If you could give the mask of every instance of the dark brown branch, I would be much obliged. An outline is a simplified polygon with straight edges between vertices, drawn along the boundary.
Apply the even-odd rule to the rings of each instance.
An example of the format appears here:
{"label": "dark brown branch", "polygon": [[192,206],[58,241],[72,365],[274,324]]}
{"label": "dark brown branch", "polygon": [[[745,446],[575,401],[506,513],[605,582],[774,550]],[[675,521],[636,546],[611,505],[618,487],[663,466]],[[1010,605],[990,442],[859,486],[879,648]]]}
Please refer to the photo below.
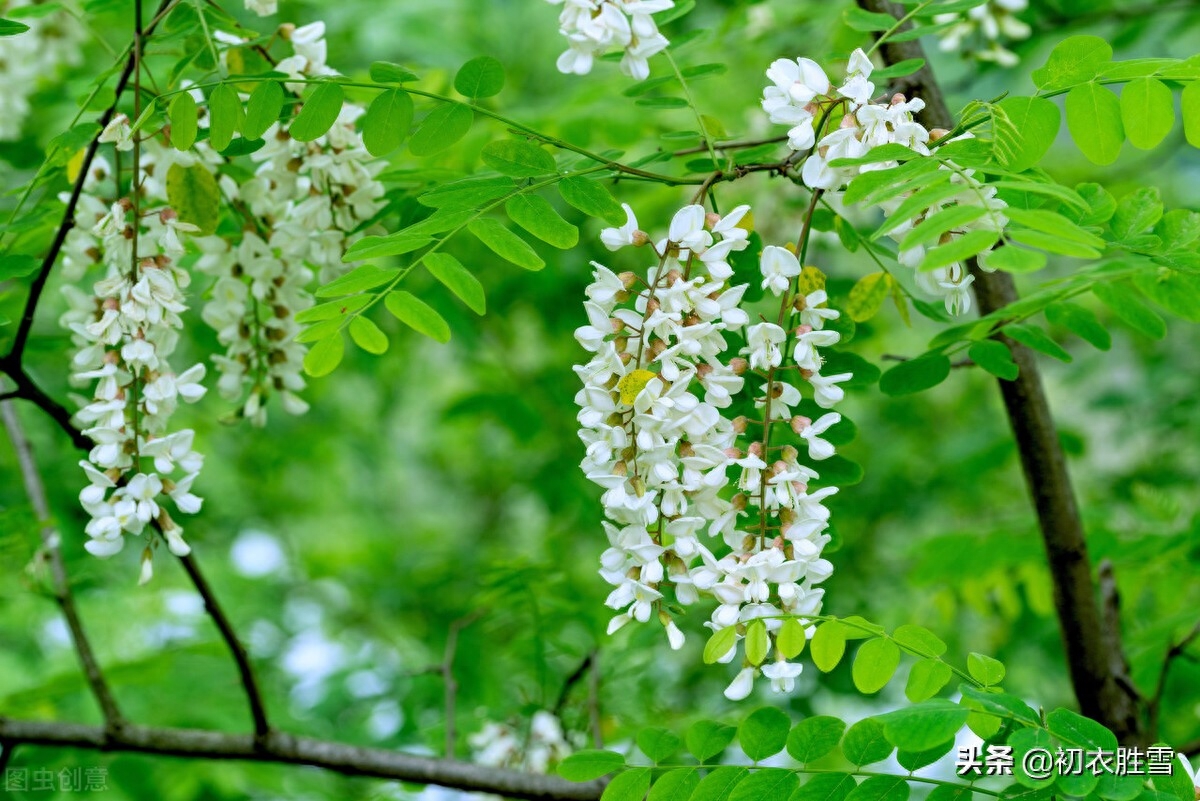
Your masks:
{"label": "dark brown branch", "polygon": [[196,561],[193,553],[178,558],[203,600],[206,610],[218,629],[236,664],[250,709],[253,721],[256,741],[263,742],[270,732],[270,728],[262,696],[247,653]]}
{"label": "dark brown branch", "polygon": [[598,782],[577,784],[555,777],[492,768],[459,761],[428,758],[388,750],[355,746],[274,732],[260,742],[250,735],[188,729],[127,726],[111,739],[102,728],[62,722],[23,721],[0,719],[0,740],[9,743],[150,754],[212,760],[236,760],[317,767],[350,776],[369,777],[435,785],[467,791],[487,792],[510,798],[532,801],[595,801],[601,797],[602,785]]}
{"label": "dark brown branch", "polygon": [[[1063,453],[1033,352],[999,333],[994,337],[1009,347],[1020,373],[1014,381],[998,380],[1022,464],[1025,479],[1035,507],[1053,581],[1055,602],[1074,691],[1082,713],[1109,727],[1122,742],[1134,743],[1142,740],[1141,722],[1135,696],[1122,686],[1112,668],[1110,647],[1120,645],[1119,633],[1104,634],[1084,532]],[[882,47],[883,58],[891,65],[914,57],[925,60],[924,66],[914,74],[894,81],[893,89],[922,98],[926,104],[920,119],[928,128],[954,128],[954,121],[919,40],[903,42],[887,41]],[[1018,300],[1014,283],[1010,274],[983,272],[972,262],[970,266],[981,314],[990,314]],[[887,0],[857,0],[859,6],[869,11],[887,13],[899,18],[904,12]]]}
{"label": "dark brown branch", "polygon": [[7,769],[16,750],[16,743],[5,740],[0,740],[0,776],[4,776]]}
{"label": "dark brown branch", "polygon": [[30,443],[26,438],[12,401],[5,401],[0,404],[0,413],[9,438],[14,448],[27,495],[40,526],[43,556],[49,564],[54,597],[65,619],[80,664],[89,686],[101,709],[107,731],[114,733],[124,725],[122,716],[96,658],[75,606],[60,547],[61,537],[53,524],[43,484],[39,474]]}

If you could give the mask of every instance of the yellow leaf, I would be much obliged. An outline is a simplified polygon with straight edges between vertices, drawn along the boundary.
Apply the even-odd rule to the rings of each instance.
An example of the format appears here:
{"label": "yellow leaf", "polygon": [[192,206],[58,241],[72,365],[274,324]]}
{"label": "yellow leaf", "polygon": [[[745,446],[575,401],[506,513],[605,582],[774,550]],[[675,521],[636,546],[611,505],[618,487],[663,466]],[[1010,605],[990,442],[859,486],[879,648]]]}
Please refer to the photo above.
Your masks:
{"label": "yellow leaf", "polygon": [[81,149],[67,162],[66,169],[68,182],[73,183],[77,180],[84,161],[85,153],[85,149]]}
{"label": "yellow leaf", "polygon": [[620,399],[623,404],[632,405],[638,395],[652,379],[657,378],[657,373],[643,369],[638,369],[622,377],[619,381],[617,387],[620,394]]}
{"label": "yellow leaf", "polygon": [[802,295],[807,295],[818,290],[825,288],[826,276],[822,271],[813,266],[804,266],[798,280],[798,286],[799,290]]}

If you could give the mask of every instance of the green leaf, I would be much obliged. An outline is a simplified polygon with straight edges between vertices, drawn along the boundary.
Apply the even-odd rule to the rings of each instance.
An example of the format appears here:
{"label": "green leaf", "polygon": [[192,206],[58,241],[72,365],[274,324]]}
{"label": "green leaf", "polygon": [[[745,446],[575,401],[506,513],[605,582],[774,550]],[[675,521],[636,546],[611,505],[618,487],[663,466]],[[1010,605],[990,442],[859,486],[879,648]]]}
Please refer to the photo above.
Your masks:
{"label": "green leaf", "polygon": [[945,699],[932,699],[882,715],[878,719],[883,723],[885,734],[890,742],[903,751],[921,752],[931,749],[953,738],[966,722],[969,709]]}
{"label": "green leaf", "polygon": [[1186,141],[1192,146],[1200,148],[1200,81],[1193,80],[1186,85],[1181,94],[1181,111]]}
{"label": "green leaf", "polygon": [[11,36],[20,34],[30,30],[29,26],[23,23],[12,20],[4,19],[0,19],[0,36]]}
{"label": "green leaf", "polygon": [[927,251],[919,269],[924,272],[931,271],[958,262],[962,262],[992,248],[1000,238],[996,231],[982,230],[973,230],[962,235],[953,237],[950,242]]}
{"label": "green leaf", "polygon": [[652,775],[650,768],[633,768],[615,776],[605,789],[601,797],[601,801],[642,801],[650,787]]}
{"label": "green leaf", "polygon": [[414,236],[404,231],[382,237],[376,236],[365,237],[352,244],[343,256],[342,261],[346,263],[372,258],[380,258],[389,256],[400,255],[417,250],[433,242],[430,237],[422,236]]}
{"label": "green leaf", "polygon": [[455,90],[469,98],[476,99],[494,96],[502,90],[505,82],[505,72],[502,64],[497,60],[489,56],[480,56],[467,61],[456,75],[454,81]]}
{"label": "green leaf", "polygon": [[320,340],[306,354],[303,361],[305,372],[314,377],[322,377],[334,371],[340,363],[344,354],[344,342],[341,335],[339,331],[330,336]]}
{"label": "green leaf", "polygon": [[569,755],[557,766],[557,774],[565,779],[575,782],[586,782],[594,780],[621,768],[625,765],[625,758],[619,753],[607,750],[593,750],[589,749],[576,752]]}
{"label": "green leaf", "polygon": [[606,188],[596,181],[579,176],[570,176],[557,183],[559,192],[565,202],[587,215],[601,219],[612,225],[623,225],[626,219],[626,214],[621,206]]}
{"label": "green leaf", "polygon": [[769,640],[766,628],[765,622],[760,619],[755,619],[747,624],[744,645],[746,661],[755,666],[761,665],[767,655],[769,647]]}
{"label": "green leaf", "polygon": [[1120,102],[1115,94],[1104,86],[1092,83],[1086,83],[1072,89],[1066,96],[1065,105],[1068,128],[1078,148],[1089,160],[1098,165],[1108,165],[1117,160],[1125,135],[1121,120]]}
{"label": "green leaf", "polygon": [[533,271],[541,270],[546,264],[530,245],[495,219],[489,218],[478,218],[468,224],[468,230],[490,249],[502,258],[522,268]]}
{"label": "green leaf", "polygon": [[1110,223],[1114,236],[1119,240],[1128,240],[1139,234],[1146,232],[1157,224],[1163,216],[1164,207],[1159,191],[1156,187],[1143,187],[1123,197],[1118,204]]}
{"label": "green leaf", "polygon": [[703,654],[703,661],[707,664],[714,664],[734,647],[737,641],[737,634],[735,626],[730,626],[715,631],[706,643]]}
{"label": "green leaf", "polygon": [[746,767],[722,766],[714,769],[702,779],[689,801],[727,801],[733,789],[750,774]]}
{"label": "green leaf", "polygon": [[912,703],[918,703],[933,697],[945,687],[952,677],[952,671],[948,664],[935,659],[925,659],[915,662],[910,670],[905,689],[906,696]]}
{"label": "green leaf", "polygon": [[453,256],[440,252],[430,252],[421,260],[428,272],[449,289],[470,308],[481,316],[486,313],[486,299],[484,290],[480,282]]}
{"label": "green leaf", "polygon": [[359,347],[371,354],[380,355],[386,352],[389,346],[388,338],[373,321],[362,315],[352,318],[348,327],[351,338]]}
{"label": "green leaf", "polygon": [[1111,347],[1111,337],[1108,331],[1100,322],[1092,311],[1076,303],[1065,301],[1051,304],[1044,309],[1047,320],[1053,324],[1065,327],[1098,349],[1108,351]]}
{"label": "green leaf", "polygon": [[198,112],[196,102],[189,92],[185,91],[175,96],[170,105],[168,114],[171,126],[170,138],[172,146],[181,151],[186,151],[194,144],[198,131]]}
{"label": "green leaf", "polygon": [[847,801],[907,801],[910,791],[907,781],[902,776],[873,776],[867,778],[848,796]]}
{"label": "green leaf", "polygon": [[1140,296],[1127,281],[1096,285],[1093,290],[1095,296],[1120,319],[1135,330],[1152,339],[1162,339],[1166,333],[1166,325],[1162,319]]}
{"label": "green leaf", "polygon": [[1023,701],[1013,696],[1000,692],[986,690],[965,683],[958,686],[963,698],[961,703],[971,709],[999,716],[1007,719],[1012,718],[1032,726],[1041,725],[1040,716]]}
{"label": "green leaf", "polygon": [[363,264],[350,272],[319,288],[315,293],[316,297],[333,297],[355,294],[369,290],[390,282],[398,276],[400,271],[396,269],[389,269],[385,270],[371,264]]}
{"label": "green leaf", "polygon": [[888,13],[870,12],[853,5],[844,12],[844,19],[847,25],[855,31],[866,32],[886,31],[896,25],[897,19]]}
{"label": "green leaf", "polygon": [[1154,148],[1169,134],[1174,125],[1174,101],[1172,92],[1159,80],[1152,78],[1141,78],[1129,82],[1123,89],[1120,98],[1121,117],[1125,131],[1132,145],[1140,149],[1147,150]]}
{"label": "green leaf", "polygon": [[[1083,245],[1066,238],[1055,236],[1055,234],[1025,229],[1013,228],[1008,231],[1008,235],[1013,241],[1053,253],[1078,258],[1096,258],[1100,255],[1099,251],[1088,245]],[[987,257],[990,266],[992,254]],[[1011,207],[1005,211],[1012,211]]]}
{"label": "green leaf", "polygon": [[967,351],[970,359],[990,374],[1008,381],[1014,381],[1019,376],[1019,368],[1013,359],[1011,352],[1008,347],[1001,342],[991,339],[974,342]]}
{"label": "green leaf", "polygon": [[3,254],[0,258],[0,281],[27,276],[37,271],[41,265],[41,260],[33,256],[29,255]]}
{"label": "green leaf", "polygon": [[857,783],[853,775],[846,773],[833,773],[813,775],[792,797],[789,801],[843,801],[857,787]]}
{"label": "green leaf", "polygon": [[1111,219],[1116,210],[1117,204],[1115,197],[1099,184],[1093,183],[1082,183],[1076,186],[1076,193],[1086,202],[1086,208],[1080,212],[1074,209],[1064,209],[1064,213],[1069,215],[1078,225],[1101,225]]}
{"label": "green leaf", "polygon": [[400,83],[417,80],[419,76],[415,73],[400,65],[390,62],[379,61],[371,63],[369,71],[371,80],[377,83]]}
{"label": "green leaf", "polygon": [[1110,751],[1115,751],[1118,745],[1116,736],[1101,724],[1067,709],[1059,708],[1051,712],[1046,718],[1046,727],[1050,733],[1072,747]]}
{"label": "green leaf", "polygon": [[474,118],[472,110],[459,104],[445,104],[435,109],[427,115],[410,141],[409,149],[412,154],[420,157],[432,155],[447,149],[463,138],[471,128]]}
{"label": "green leaf", "polygon": [[682,742],[675,734],[663,728],[651,727],[639,731],[636,736],[636,741],[639,749],[654,763],[661,763],[676,754],[682,746]]}
{"label": "green leaf", "polygon": [[1061,115],[1057,106],[1050,100],[1038,97],[1007,97],[997,104],[1012,125],[1005,128],[1003,137],[998,131],[995,135],[994,146],[998,161],[1013,172],[1021,172],[1038,164],[1055,141],[1061,124]]}
{"label": "green leaf", "polygon": [[939,353],[927,353],[919,357],[902,362],[883,374],[879,383],[881,391],[890,396],[896,396],[915,393],[928,389],[941,383],[948,377],[951,369],[950,359]]}
{"label": "green leaf", "polygon": [[669,771],[656,781],[650,791],[647,801],[689,801],[700,780],[698,772],[695,768],[687,767]]}
{"label": "green leaf", "polygon": [[1200,276],[1173,270],[1164,266],[1155,271],[1145,271],[1136,275],[1133,280],[1139,290],[1157,304],[1174,314],[1194,322],[1200,321]]}
{"label": "green leaf", "polygon": [[218,224],[221,204],[220,193],[216,180],[205,165],[197,162],[187,168],[177,163],[171,165],[168,171],[166,185],[168,203],[176,212],[181,221],[197,225],[200,229],[199,234],[206,236],[215,233]]}
{"label": "green leaf", "polygon": [[947,645],[932,632],[925,628],[917,625],[905,624],[897,628],[893,633],[892,638],[903,649],[918,656],[939,656],[947,651]]}
{"label": "green leaf", "polygon": [[905,250],[930,243],[939,241],[942,235],[963,227],[989,213],[985,207],[973,205],[951,205],[929,216],[907,233],[900,243],[898,248]]}
{"label": "green leaf", "polygon": [[923,68],[926,63],[924,59],[918,58],[906,59],[886,67],[873,70],[871,76],[873,80],[878,81],[884,79],[890,79],[909,76],[917,72]]}
{"label": "green leaf", "polygon": [[1036,251],[1010,246],[999,248],[986,255],[986,264],[989,269],[996,269],[1016,274],[1032,272],[1042,269],[1046,266],[1047,261],[1046,254]]}
{"label": "green leaf", "polygon": [[519,139],[507,139],[491,142],[484,146],[481,155],[483,162],[493,169],[505,175],[516,178],[529,178],[541,176],[556,172],[555,159],[541,147],[528,141]]}
{"label": "green leaf", "polygon": [[249,97],[246,108],[246,117],[243,123],[242,134],[247,139],[260,139],[271,126],[278,121],[285,102],[285,93],[280,83],[273,81],[266,81],[258,84]]}
{"label": "green leaf", "polygon": [[[776,632],[775,645],[781,655],[786,659],[794,659],[802,652],[807,640],[807,636],[804,625],[794,618],[787,618],[781,625],[780,629]],[[842,422],[850,422],[844,418]]]}
{"label": "green leaf", "polygon": [[966,785],[937,785],[926,798],[926,801],[972,801],[973,797],[973,792],[971,787]]}
{"label": "green leaf", "polygon": [[1001,329],[1004,334],[1034,350],[1065,362],[1073,361],[1071,355],[1060,346],[1040,328],[1033,325],[1013,323],[1005,326]]}
{"label": "green leaf", "polygon": [[224,82],[213,89],[209,97],[210,127],[209,142],[216,150],[221,151],[228,147],[235,132],[241,130],[244,114],[242,104],[234,87]]}
{"label": "green leaf", "polygon": [[845,627],[837,621],[828,621],[817,628],[810,645],[810,651],[813,661],[817,668],[826,673],[832,671],[840,661],[845,651],[846,642]]}
{"label": "green leaf", "polygon": [[875,316],[879,311],[890,290],[892,279],[886,273],[876,272],[863,277],[854,285],[849,294],[846,305],[846,313],[856,322],[863,322]]}
{"label": "green leaf", "polygon": [[690,726],[686,733],[685,739],[688,750],[699,762],[704,763],[717,756],[723,752],[733,740],[736,734],[735,727],[710,720],[700,720]]}
{"label": "green leaf", "polygon": [[373,296],[368,294],[360,294],[333,301],[322,303],[299,312],[292,318],[298,323],[306,323],[333,320],[344,317],[366,306],[371,300]]}
{"label": "green leaf", "polygon": [[362,131],[364,145],[369,153],[376,157],[382,157],[397,149],[408,134],[412,123],[413,113],[413,101],[408,93],[399,89],[382,92],[373,100],[363,118]]}
{"label": "green leaf", "polygon": [[448,342],[451,336],[450,327],[437,311],[406,291],[392,291],[385,298],[385,305],[390,312],[401,321],[418,332],[441,343]]}
{"label": "green leaf", "polygon": [[1033,72],[1032,77],[1036,86],[1043,90],[1055,90],[1065,88],[1095,78],[1101,67],[1110,60],[1113,52],[1109,43],[1100,37],[1088,35],[1071,36],[1058,44],[1051,53],[1045,66]]}
{"label": "green leaf", "polygon": [[830,716],[813,716],[800,721],[792,730],[787,739],[786,747],[789,754],[800,763],[809,764],[832,752],[841,740],[847,725],[840,719]]}
{"label": "green leaf", "polygon": [[785,713],[775,707],[763,707],[753,712],[743,720],[738,729],[738,736],[741,747],[746,756],[756,763],[775,755],[784,749],[790,728],[790,720]]}
{"label": "green leaf", "polygon": [[321,82],[312,93],[307,96],[299,113],[292,122],[289,131],[293,139],[302,142],[313,141],[327,133],[336,121],[341,111],[344,99],[344,92],[339,84],[331,82]]}
{"label": "green leaf", "polygon": [[857,651],[852,670],[852,678],[857,689],[864,694],[874,693],[885,687],[896,671],[900,658],[900,649],[894,642],[884,637],[866,641]]}
{"label": "green leaf", "polygon": [[875,718],[866,718],[851,726],[845,735],[842,744],[843,755],[853,764],[860,767],[884,760],[890,755],[894,747],[886,737],[883,724]]}
{"label": "green leaf", "polygon": [[780,768],[762,768],[752,773],[735,787],[729,797],[729,801],[775,801],[779,799],[788,799],[799,786],[799,779],[793,771]]}
{"label": "green leaf", "polygon": [[1005,214],[1014,222],[1031,229],[1091,248],[1096,255],[1106,246],[1103,239],[1081,228],[1062,215],[1042,209],[1022,209],[1010,208],[1005,210]]}
{"label": "green leaf", "polygon": [[967,726],[971,731],[983,740],[988,740],[997,734],[1004,724],[1002,719],[987,713],[972,710],[969,714],[967,720]]}
{"label": "green leaf", "polygon": [[[484,178],[472,178],[442,185],[419,196],[417,201],[423,205],[444,210],[448,212],[466,209],[474,210],[497,199],[503,198],[517,191],[516,185],[511,178],[496,176]],[[451,227],[462,224],[464,220]]]}

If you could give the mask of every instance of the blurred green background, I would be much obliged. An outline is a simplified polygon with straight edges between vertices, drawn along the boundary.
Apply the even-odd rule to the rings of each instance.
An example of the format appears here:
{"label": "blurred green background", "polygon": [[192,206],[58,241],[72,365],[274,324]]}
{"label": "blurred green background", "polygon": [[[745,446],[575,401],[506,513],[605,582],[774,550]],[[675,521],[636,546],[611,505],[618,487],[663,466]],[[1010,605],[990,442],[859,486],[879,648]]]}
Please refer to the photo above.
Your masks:
{"label": "blurred green background", "polygon": [[[524,725],[535,710],[556,708],[567,676],[598,648],[605,739],[615,744],[646,723],[679,727],[693,717],[736,714],[720,693],[733,671],[701,664],[703,614],[692,615],[685,650],[672,653],[656,624],[604,636],[606,586],[595,572],[604,546],[597,489],[579,474],[572,365],[584,359],[571,334],[584,321],[581,300],[591,258],[624,270],[644,267],[632,253],[608,254],[597,242],[598,225],[563,210],[584,232],[579,248],[566,253],[535,244],[549,266],[539,274],[520,272],[464,238],[449,247],[488,289],[488,315],[479,319],[423,272],[406,286],[439,310],[454,328],[451,344],[438,345],[377,314],[393,345],[383,358],[352,351],[334,376],[309,382],[310,413],[294,419],[275,407],[265,430],[214,422],[227,409],[216,393],[179,413],[208,459],[196,487],[206,506],[187,526],[188,537],[257,663],[275,722],[297,733],[438,754],[444,737],[441,679],[435,674],[450,623],[479,612],[459,641],[458,755],[470,756],[465,738],[491,720]],[[1040,541],[993,378],[965,368],[931,392],[893,400],[874,388],[851,391],[842,409],[860,433],[842,452],[864,467],[864,478],[830,501],[837,536],[825,610],[893,625],[916,622],[938,632],[960,662],[971,649],[995,655],[1009,665],[1008,689],[1045,706],[1072,704]],[[1173,319],[1163,342],[1143,340],[1097,309],[1116,328],[1112,351],[1101,353],[1059,331],[1074,363],[1042,362],[1096,560],[1112,558],[1122,593],[1126,644],[1140,689],[1150,692],[1169,639],[1189,627],[1200,608],[1200,526],[1196,487],[1200,466],[1196,331]],[[494,55],[508,69],[508,86],[493,102],[507,115],[593,150],[619,149],[638,156],[669,144],[658,134],[691,126],[690,111],[646,109],[621,93],[630,85],[610,62],[583,79],[555,72],[557,8],[539,0],[305,3],[284,1],[279,17],[252,23],[326,20],[331,65],[352,76],[380,58],[417,68],[424,88],[445,92],[458,65],[476,54]],[[249,723],[235,670],[181,570],[162,558],[153,584],[137,588],[137,548],[103,563],[84,553],[78,453],[35,408],[21,406],[55,510],[82,614],[126,716],[141,723],[244,731]],[[42,576],[28,570],[40,540],[8,445],[0,446],[0,716],[100,722]],[[765,68],[774,58],[804,55],[829,62],[866,40],[841,23],[842,3],[709,1],[665,32],[702,34],[675,55],[682,65],[722,61],[730,70],[694,86],[698,104],[735,139],[773,135],[758,108]],[[929,48],[955,109],[970,98],[1031,91],[1028,74],[1066,34],[1092,31],[1112,42],[1118,58],[1191,55],[1200,29],[1200,8],[1190,3],[1093,3],[1059,0],[1021,12],[1035,35],[1012,45],[1022,64],[1007,70]],[[25,748],[13,767],[105,766],[111,797],[181,799],[405,797],[406,788],[299,769]],[[1067,140],[1046,162],[1060,182],[1100,180],[1118,197],[1138,185],[1159,185],[1168,208],[1197,207],[1200,160],[1178,131],[1149,155],[1128,149],[1112,168],[1090,167]],[[43,81],[21,140],[0,145],[0,172],[11,187],[23,181],[107,54],[89,38],[84,67]],[[809,665],[793,697],[774,696],[763,686],[750,702],[781,704],[795,713],[865,714],[902,701],[898,688],[875,700],[856,695],[846,666],[824,677]],[[799,228],[804,193],[754,175],[717,193],[723,207],[753,202],[757,229],[766,242],[787,242]],[[917,315],[908,328],[890,307],[856,331],[849,348],[881,367],[883,354],[917,355],[939,326]],[[55,326],[58,282],[53,280],[27,356],[31,371],[56,398],[65,398],[66,336]],[[1177,744],[1200,737],[1200,667],[1184,660],[1174,665],[1164,705],[1163,738]],[[692,192],[625,182],[612,188],[654,235]],[[808,260],[828,273],[835,302],[874,264],[821,235]],[[423,165],[468,173],[499,125],[477,125],[466,144]],[[123,47],[129,4],[101,1],[91,19],[95,35]],[[585,685],[573,687],[559,710],[569,730],[586,730]],[[0,318],[14,319],[24,295],[1,285]],[[193,356],[216,346],[193,308]],[[1029,279],[1028,286],[1071,268],[1064,263]],[[414,166],[403,150],[395,165]]]}

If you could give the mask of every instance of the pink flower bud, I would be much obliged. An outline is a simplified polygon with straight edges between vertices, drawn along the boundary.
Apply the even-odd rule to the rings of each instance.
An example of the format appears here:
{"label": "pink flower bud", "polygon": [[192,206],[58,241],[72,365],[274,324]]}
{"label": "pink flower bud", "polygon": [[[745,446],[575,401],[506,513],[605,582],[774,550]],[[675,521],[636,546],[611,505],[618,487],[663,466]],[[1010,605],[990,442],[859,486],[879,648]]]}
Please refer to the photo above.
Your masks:
{"label": "pink flower bud", "polygon": [[794,416],[791,421],[791,428],[796,434],[800,434],[806,428],[811,425],[811,419],[804,416]]}

